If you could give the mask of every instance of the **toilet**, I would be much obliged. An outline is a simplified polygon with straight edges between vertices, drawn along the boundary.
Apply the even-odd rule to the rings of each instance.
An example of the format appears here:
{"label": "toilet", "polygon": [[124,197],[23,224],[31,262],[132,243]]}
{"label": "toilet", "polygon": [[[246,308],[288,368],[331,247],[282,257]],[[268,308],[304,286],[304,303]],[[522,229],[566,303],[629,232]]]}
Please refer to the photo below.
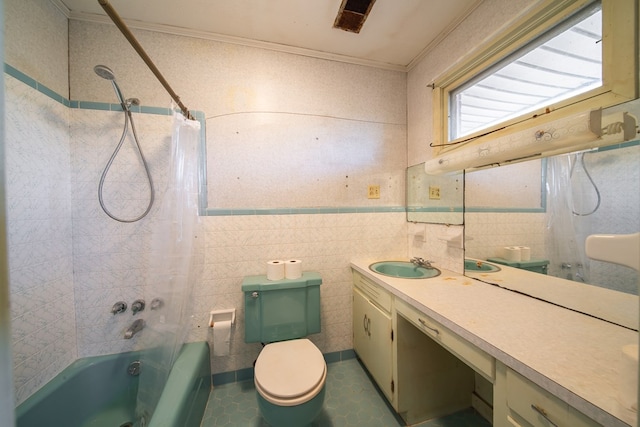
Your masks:
{"label": "toilet", "polygon": [[273,427],[301,427],[310,425],[320,414],[324,400],[327,369],[324,358],[320,350],[306,337],[311,334],[320,332],[320,286],[322,282],[321,276],[314,272],[304,272],[299,279],[286,279],[271,281],[265,276],[248,276],[243,279],[242,290],[244,294],[245,319],[245,343],[258,342],[265,344],[255,363],[254,381],[257,392],[258,405],[263,418]]}

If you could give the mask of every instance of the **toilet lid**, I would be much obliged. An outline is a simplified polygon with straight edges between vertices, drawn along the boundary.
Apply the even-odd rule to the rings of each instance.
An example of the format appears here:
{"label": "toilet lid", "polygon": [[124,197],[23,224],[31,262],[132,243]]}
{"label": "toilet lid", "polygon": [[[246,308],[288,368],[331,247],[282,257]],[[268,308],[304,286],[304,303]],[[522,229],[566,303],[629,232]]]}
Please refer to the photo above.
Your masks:
{"label": "toilet lid", "polygon": [[272,343],[265,346],[259,355],[255,365],[255,380],[261,388],[272,396],[283,399],[292,399],[305,394],[316,387],[323,380],[326,368],[325,362],[322,354],[314,344],[307,339],[298,339],[294,340]]}

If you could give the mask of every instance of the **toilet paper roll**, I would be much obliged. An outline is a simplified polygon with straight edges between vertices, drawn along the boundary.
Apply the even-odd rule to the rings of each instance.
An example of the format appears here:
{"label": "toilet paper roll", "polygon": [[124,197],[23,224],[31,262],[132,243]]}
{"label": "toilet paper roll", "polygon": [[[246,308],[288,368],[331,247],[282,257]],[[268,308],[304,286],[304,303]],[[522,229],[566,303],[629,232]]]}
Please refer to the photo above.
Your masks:
{"label": "toilet paper roll", "polygon": [[225,356],[229,355],[230,351],[231,320],[227,321],[216,321],[213,326],[213,356]]}
{"label": "toilet paper roll", "polygon": [[302,275],[302,261],[293,259],[285,261],[285,277],[288,279],[299,279]]}
{"label": "toilet paper roll", "polygon": [[503,258],[508,261],[515,262],[520,262],[521,260],[521,250],[516,246],[507,246],[503,248]]}
{"label": "toilet paper roll", "polygon": [[520,249],[521,261],[530,261],[531,257],[531,250],[529,247],[525,246],[519,246],[518,245],[519,251]]}
{"label": "toilet paper roll", "polygon": [[271,281],[282,280],[285,276],[285,262],[282,260],[272,260],[267,262],[267,279]]}

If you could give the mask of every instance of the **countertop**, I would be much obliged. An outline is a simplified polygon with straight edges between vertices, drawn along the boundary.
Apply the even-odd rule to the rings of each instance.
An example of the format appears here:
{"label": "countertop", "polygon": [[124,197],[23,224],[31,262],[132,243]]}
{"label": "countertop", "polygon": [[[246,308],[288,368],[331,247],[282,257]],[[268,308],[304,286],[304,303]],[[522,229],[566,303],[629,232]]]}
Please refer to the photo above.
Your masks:
{"label": "countertop", "polygon": [[622,348],[625,344],[638,344],[638,332],[521,294],[444,270],[441,275],[430,279],[406,279],[389,277],[372,272],[368,267],[371,263],[380,260],[356,259],[351,262],[352,267],[394,295],[447,327],[460,336],[594,420],[606,426],[625,426],[634,424],[635,415],[621,407],[616,399],[622,374]]}
{"label": "countertop", "polygon": [[467,276],[503,287],[547,300],[552,293],[553,302],[561,306],[570,308],[585,313],[589,313],[595,316],[629,328],[638,328],[639,318],[638,295],[633,295],[569,280],[565,280],[544,274],[537,273],[493,263],[502,269],[496,272],[466,272]]}

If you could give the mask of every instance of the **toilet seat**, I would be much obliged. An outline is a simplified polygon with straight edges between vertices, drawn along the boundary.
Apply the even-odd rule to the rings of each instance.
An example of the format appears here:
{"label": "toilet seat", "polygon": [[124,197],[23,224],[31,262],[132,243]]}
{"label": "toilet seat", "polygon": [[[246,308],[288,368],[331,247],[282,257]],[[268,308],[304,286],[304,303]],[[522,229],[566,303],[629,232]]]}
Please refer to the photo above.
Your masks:
{"label": "toilet seat", "polygon": [[319,349],[308,339],[297,339],[295,340],[272,343],[265,346],[256,361],[254,379],[257,391],[270,403],[280,406],[294,406],[307,402],[318,394],[324,386],[326,378],[326,364],[323,356]]}

